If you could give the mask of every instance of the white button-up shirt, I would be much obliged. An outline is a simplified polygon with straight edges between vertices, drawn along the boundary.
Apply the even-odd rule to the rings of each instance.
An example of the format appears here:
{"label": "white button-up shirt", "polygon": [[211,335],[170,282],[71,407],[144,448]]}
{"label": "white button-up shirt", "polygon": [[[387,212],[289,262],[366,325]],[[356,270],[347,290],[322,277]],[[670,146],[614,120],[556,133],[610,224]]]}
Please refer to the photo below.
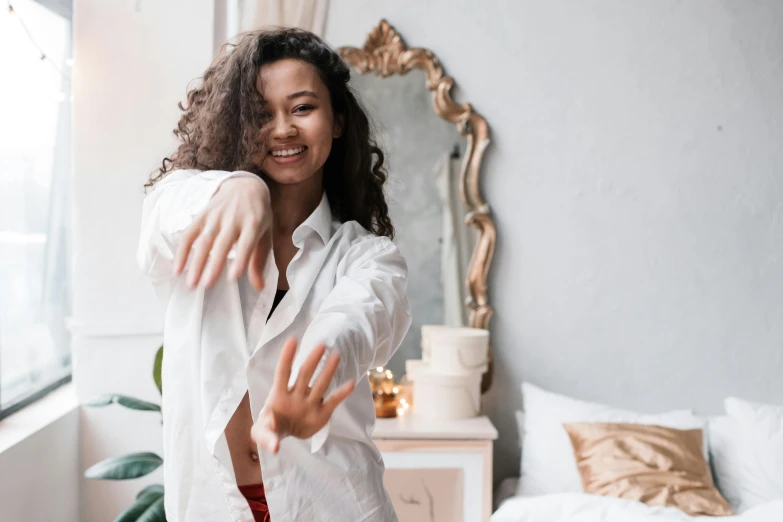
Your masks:
{"label": "white button-up shirt", "polygon": [[291,379],[292,384],[305,357],[320,341],[342,356],[330,390],[353,378],[357,383],[355,390],[334,412],[329,424],[309,441],[288,437],[282,440],[278,454],[259,451],[267,500],[272,522],[320,522],[397,521],[397,517],[383,485],[384,461],[371,439],[375,416],[367,372],[369,368],[385,365],[400,344],[410,325],[410,310],[406,295],[407,265],[390,239],[373,235],[355,222],[340,223],[334,220],[325,194],[316,210],[293,232],[293,244],[299,249],[286,271],[290,289],[267,322],[279,275],[271,254],[264,271],[265,289],[259,293],[249,284],[246,274],[237,281],[228,281],[225,271],[211,289],[189,289],[185,283],[186,273],[173,277],[173,259],[182,234],[204,208],[221,183],[230,177],[253,175],[243,172],[181,170],[168,174],[145,199],[138,256],[139,266],[150,276],[165,309],[163,375],[163,420],[165,509],[168,522],[254,522],[247,502],[238,489],[224,430],[247,390],[255,421],[270,390],[282,344],[290,335],[301,339]]}

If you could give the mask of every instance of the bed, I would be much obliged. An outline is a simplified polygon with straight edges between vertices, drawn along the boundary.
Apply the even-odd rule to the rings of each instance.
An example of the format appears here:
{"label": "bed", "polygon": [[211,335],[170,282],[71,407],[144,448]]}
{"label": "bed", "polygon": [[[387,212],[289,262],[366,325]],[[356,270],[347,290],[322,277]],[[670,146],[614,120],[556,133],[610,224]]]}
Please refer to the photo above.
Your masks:
{"label": "bed", "polygon": [[491,522],[646,522],[706,520],[741,522],[783,522],[783,501],[773,501],[750,509],[736,516],[720,517],[692,517],[675,508],[663,507],[651,507],[636,501],[578,493],[563,493],[529,497],[521,496],[513,496],[504,501],[492,516]]}
{"label": "bed", "polygon": [[[725,415],[701,417],[686,408],[652,415],[617,409],[606,405],[586,402],[550,392],[526,382],[522,386],[523,411],[516,412],[522,450],[521,476],[505,479],[496,490],[492,522],[642,522],[706,520],[719,520],[747,522],[783,522],[783,406],[750,402],[729,396],[724,400]],[[668,426],[674,432],[697,432],[693,450],[702,464],[708,486],[732,514],[728,516],[692,516],[677,508],[646,504],[633,499],[584,492],[588,487],[575,440],[570,430],[573,422],[591,426],[612,423],[653,428]],[[618,451],[603,454],[598,464],[616,465]],[[591,470],[598,465],[593,460]]]}

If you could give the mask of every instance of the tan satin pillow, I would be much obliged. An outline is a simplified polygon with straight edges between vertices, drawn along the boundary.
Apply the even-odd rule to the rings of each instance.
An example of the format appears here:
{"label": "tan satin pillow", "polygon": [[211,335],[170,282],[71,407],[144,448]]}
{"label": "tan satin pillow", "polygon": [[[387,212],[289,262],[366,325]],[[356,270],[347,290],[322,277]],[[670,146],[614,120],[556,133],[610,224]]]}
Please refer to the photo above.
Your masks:
{"label": "tan satin pillow", "polygon": [[714,486],[710,470],[702,452],[703,436],[701,429],[683,430],[650,425],[607,423],[576,423],[564,425],[571,440],[585,493],[636,500],[654,506],[669,506],[678,508],[691,516],[702,515],[720,516],[733,514],[733,510]]}

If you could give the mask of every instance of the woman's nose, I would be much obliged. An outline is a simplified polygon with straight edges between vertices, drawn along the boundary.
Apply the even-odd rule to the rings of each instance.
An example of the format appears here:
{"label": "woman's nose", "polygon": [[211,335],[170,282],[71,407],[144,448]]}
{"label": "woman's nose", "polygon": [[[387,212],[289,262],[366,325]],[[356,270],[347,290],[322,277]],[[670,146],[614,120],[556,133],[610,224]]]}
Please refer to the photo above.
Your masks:
{"label": "woman's nose", "polygon": [[299,133],[292,121],[288,118],[282,117],[277,117],[273,122],[272,137],[276,139],[284,139],[294,137]]}

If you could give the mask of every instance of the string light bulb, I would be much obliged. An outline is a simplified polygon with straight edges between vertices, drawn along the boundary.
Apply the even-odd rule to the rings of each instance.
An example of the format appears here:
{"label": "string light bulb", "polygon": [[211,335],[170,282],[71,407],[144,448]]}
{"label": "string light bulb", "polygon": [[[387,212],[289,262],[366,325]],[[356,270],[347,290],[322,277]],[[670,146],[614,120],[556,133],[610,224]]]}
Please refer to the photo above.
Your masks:
{"label": "string light bulb", "polygon": [[22,16],[16,11],[10,1],[7,2],[9,16],[10,15],[16,15],[17,21],[21,26],[30,42],[38,51],[40,53],[39,60],[42,63],[46,63],[52,67],[58,74],[67,79],[71,79],[69,75],[63,74],[62,70],[58,67],[56,63],[47,56],[41,47],[34,39],[29,29],[25,23]]}

